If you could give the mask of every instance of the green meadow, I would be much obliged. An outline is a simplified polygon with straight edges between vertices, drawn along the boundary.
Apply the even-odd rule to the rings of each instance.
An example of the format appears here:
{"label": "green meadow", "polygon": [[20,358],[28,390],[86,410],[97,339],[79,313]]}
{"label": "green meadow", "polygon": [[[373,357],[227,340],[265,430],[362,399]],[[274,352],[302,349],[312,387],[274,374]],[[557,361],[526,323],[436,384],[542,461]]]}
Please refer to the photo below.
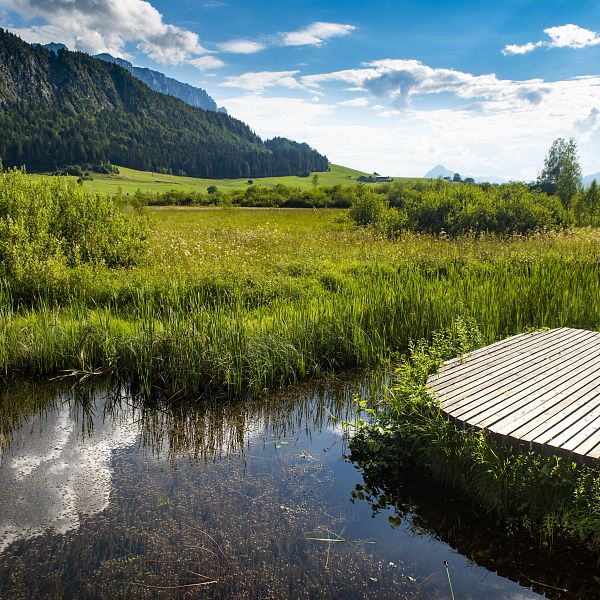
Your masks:
{"label": "green meadow", "polygon": [[[139,188],[142,192],[163,193],[172,190],[206,192],[208,187],[215,186],[222,191],[248,188],[248,179],[203,179],[140,171],[119,166],[119,174],[93,174],[93,180],[83,182],[84,188],[91,191],[97,191],[114,195],[120,192],[125,195],[133,195]],[[318,186],[347,185],[357,183],[356,178],[362,175],[367,176],[371,174],[338,165],[331,165],[331,171],[318,173]],[[253,179],[254,184],[270,188],[280,184],[305,189],[313,188],[312,174],[307,177],[300,177],[294,176],[259,178]],[[410,178],[394,178],[395,181],[415,181]],[[35,175],[32,177],[47,177],[42,175]]]}

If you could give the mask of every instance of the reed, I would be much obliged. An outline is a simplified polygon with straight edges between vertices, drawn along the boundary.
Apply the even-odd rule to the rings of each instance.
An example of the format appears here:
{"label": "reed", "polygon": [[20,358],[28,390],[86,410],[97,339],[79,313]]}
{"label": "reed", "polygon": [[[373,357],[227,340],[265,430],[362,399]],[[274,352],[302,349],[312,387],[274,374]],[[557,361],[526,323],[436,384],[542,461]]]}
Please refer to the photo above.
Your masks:
{"label": "reed", "polygon": [[177,209],[148,210],[147,251],[137,264],[118,268],[101,262],[39,262],[34,276],[25,268],[0,275],[0,378],[5,381],[15,377],[114,374],[134,382],[148,395],[155,387],[172,396],[223,393],[237,395],[299,380],[337,369],[381,365],[407,349],[409,341],[450,325],[459,315],[476,319],[487,342],[532,327],[570,326],[600,328],[600,239],[595,230],[508,237],[466,235],[454,238],[406,233],[393,241],[375,231],[353,227],[344,210]]}

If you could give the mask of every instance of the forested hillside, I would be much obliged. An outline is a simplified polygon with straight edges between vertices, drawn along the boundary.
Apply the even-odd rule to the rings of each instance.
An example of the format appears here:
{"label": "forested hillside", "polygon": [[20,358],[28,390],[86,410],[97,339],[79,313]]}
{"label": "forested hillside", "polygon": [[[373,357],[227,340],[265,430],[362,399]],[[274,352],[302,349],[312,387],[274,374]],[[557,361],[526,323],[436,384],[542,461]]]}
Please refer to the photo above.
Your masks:
{"label": "forested hillside", "polygon": [[83,53],[60,50],[56,53],[29,45],[13,34],[0,29],[0,156],[5,166],[25,166],[32,171],[52,170],[65,165],[106,162],[143,170],[167,170],[189,176],[227,178],[306,174],[310,171],[328,170],[328,160],[307,145],[278,138],[265,143],[244,123],[225,114],[191,107],[182,101],[153,91],[120,66],[99,60]]}

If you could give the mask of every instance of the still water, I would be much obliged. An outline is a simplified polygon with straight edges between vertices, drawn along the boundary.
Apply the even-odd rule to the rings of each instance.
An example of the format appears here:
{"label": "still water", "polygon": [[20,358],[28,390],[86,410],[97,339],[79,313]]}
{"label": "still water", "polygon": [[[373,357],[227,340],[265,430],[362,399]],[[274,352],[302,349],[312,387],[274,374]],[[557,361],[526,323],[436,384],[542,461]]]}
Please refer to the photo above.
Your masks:
{"label": "still water", "polygon": [[[555,598],[590,597],[596,579],[585,565],[588,581],[582,585],[575,558],[554,557],[570,575],[542,577],[548,571],[559,572],[529,547],[523,551],[502,532],[495,531],[468,507],[462,509],[449,494],[408,482],[400,514],[395,506],[384,507],[374,516],[370,503],[352,498],[352,490],[363,481],[361,473],[347,458],[348,423],[356,419],[354,396],[368,393],[365,380],[330,380],[262,398],[237,402],[154,404],[134,401],[122,388],[104,383],[87,390],[29,385],[10,390],[0,397],[0,598],[312,598],[451,598],[446,561],[456,599],[519,600],[542,597],[536,592]],[[572,581],[577,579],[579,590],[559,591]]]}

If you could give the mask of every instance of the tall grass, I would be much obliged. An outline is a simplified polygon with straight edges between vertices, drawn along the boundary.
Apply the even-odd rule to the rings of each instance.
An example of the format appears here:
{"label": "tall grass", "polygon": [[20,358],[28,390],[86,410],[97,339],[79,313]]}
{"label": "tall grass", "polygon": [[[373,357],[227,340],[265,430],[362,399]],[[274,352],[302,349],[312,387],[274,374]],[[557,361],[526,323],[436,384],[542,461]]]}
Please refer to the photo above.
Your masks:
{"label": "tall grass", "polygon": [[[234,211],[226,216],[215,211],[208,216],[198,212],[178,217],[155,238],[153,262],[129,271],[78,270],[76,283],[52,284],[30,305],[17,301],[6,283],[0,334],[0,368],[4,377],[31,375],[52,376],[68,370],[80,373],[110,372],[135,381],[149,393],[154,385],[170,395],[215,392],[239,394],[285,383],[333,369],[383,364],[395,353],[406,349],[410,340],[428,336],[434,330],[450,325],[458,316],[472,317],[482,324],[483,336],[488,342],[530,327],[566,326],[600,328],[598,245],[592,234],[499,240],[495,238],[447,240],[414,235],[393,243],[366,232],[355,233],[333,219],[308,215],[316,225],[311,235],[307,226],[294,233],[289,222],[301,218],[257,211],[251,228],[247,215]],[[174,249],[167,232],[177,235]]]}
{"label": "tall grass", "polygon": [[469,235],[456,238],[405,233],[393,241],[373,230],[354,227],[343,210],[160,209],[149,211],[154,227],[121,211],[108,197],[88,194],[73,183],[29,179],[19,171],[0,173],[0,227],[9,237],[0,238],[0,377],[53,376],[67,372],[84,376],[110,372],[136,382],[148,393],[156,386],[169,394],[195,395],[210,391],[237,394],[289,382],[333,369],[381,364],[407,348],[409,340],[422,337],[462,316],[478,320],[488,341],[531,327],[568,325],[595,329],[600,326],[600,245],[595,230],[505,238]]}

